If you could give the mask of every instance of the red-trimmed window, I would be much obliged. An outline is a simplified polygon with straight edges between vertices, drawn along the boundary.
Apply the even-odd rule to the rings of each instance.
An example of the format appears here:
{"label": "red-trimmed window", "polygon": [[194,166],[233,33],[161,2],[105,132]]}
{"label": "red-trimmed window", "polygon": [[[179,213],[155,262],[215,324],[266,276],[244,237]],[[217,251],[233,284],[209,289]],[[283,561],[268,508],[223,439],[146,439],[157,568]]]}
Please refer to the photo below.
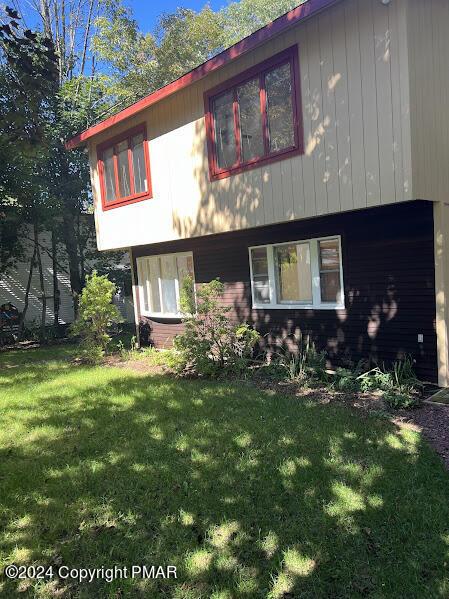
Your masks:
{"label": "red-trimmed window", "polygon": [[146,129],[145,125],[140,125],[99,145],[97,149],[101,191],[102,205],[104,210],[152,197],[149,156]]}
{"label": "red-trimmed window", "polygon": [[220,179],[264,163],[288,157],[294,154],[303,152],[303,136],[300,106],[298,52],[296,45],[253,67],[215,88],[205,93],[205,104],[210,176],[212,180]]}

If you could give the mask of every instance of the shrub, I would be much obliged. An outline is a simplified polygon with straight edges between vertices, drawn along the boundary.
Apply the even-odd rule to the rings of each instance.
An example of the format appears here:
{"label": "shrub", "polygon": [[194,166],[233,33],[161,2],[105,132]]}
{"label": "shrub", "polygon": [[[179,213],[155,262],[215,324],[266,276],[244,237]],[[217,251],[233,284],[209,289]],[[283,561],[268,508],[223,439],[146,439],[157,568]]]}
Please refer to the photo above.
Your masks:
{"label": "shrub", "polygon": [[192,277],[185,277],[182,284],[180,294],[180,306],[184,315],[185,331],[174,339],[174,348],[179,353],[173,355],[172,366],[177,372],[212,377],[218,376],[225,370],[240,373],[245,369],[252,355],[253,349],[260,337],[258,333],[253,328],[246,324],[233,325],[229,317],[230,307],[222,304],[220,300],[224,290],[224,285],[217,279],[201,285],[195,293]]}
{"label": "shrub", "polygon": [[78,318],[70,328],[70,335],[81,338],[80,349],[80,357],[88,362],[95,363],[101,360],[111,339],[108,331],[113,324],[123,322],[120,313],[111,301],[116,290],[115,285],[108,279],[106,275],[100,276],[94,271],[91,275],[86,277],[86,284],[80,296]]}

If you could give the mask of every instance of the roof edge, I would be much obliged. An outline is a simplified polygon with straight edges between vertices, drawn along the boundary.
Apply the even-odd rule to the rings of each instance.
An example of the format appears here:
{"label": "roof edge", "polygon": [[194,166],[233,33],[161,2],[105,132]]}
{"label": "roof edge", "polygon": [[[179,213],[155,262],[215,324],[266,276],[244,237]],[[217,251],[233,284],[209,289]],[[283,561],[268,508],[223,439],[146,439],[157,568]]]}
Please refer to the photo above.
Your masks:
{"label": "roof edge", "polygon": [[341,0],[309,0],[305,3],[300,5],[271,22],[190,71],[179,78],[123,109],[114,115],[96,124],[70,139],[65,144],[66,149],[73,149],[83,144],[88,140],[105,130],[125,120],[167,97],[201,79],[239,57],[256,48],[265,42],[296,24],[326,9]]}

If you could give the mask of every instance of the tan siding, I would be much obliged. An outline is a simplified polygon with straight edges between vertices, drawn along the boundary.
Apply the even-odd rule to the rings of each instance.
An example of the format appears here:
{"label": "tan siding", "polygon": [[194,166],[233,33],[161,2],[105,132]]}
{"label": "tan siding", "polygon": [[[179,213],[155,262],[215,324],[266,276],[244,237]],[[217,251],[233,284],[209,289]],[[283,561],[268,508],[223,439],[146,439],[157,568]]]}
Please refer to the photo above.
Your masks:
{"label": "tan siding", "polygon": [[[349,93],[346,36],[345,19],[345,4],[340,4],[336,8],[332,26],[334,72],[339,74],[335,78],[336,125],[338,158],[338,179],[341,210],[351,210],[354,206],[353,197],[351,146],[351,130],[349,116]],[[342,77],[344,81],[342,86],[337,84]]]}
{"label": "tan siding", "polygon": [[[198,82],[114,128],[114,134],[146,119],[149,133],[154,199],[104,212],[97,210],[99,245],[102,249],[135,245],[264,225],[380,204],[412,199],[408,78],[402,72],[409,67],[403,0],[396,0],[386,7],[376,0],[343,0],[332,8],[314,17]],[[305,146],[305,154],[211,183],[209,179],[204,120],[203,92],[234,75],[293,44],[298,43]],[[91,158],[95,190],[98,197],[95,155]],[[110,131],[95,138],[95,144],[110,136]]]}
{"label": "tan siding", "polygon": [[408,11],[408,21],[410,76],[413,184],[416,197],[437,201],[447,200],[449,196],[449,120],[448,116],[449,76],[448,62],[449,58],[449,3],[445,0],[429,0],[424,3],[417,0],[409,0]]}

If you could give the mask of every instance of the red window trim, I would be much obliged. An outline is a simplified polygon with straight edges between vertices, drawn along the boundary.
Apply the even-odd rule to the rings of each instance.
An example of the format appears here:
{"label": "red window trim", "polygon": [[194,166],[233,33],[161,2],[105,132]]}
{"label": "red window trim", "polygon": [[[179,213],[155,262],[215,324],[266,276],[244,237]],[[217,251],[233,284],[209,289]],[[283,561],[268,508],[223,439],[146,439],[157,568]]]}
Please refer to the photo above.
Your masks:
{"label": "red window trim", "polygon": [[[103,211],[129,204],[152,198],[152,191],[150,167],[150,161],[146,125],[142,123],[118,135],[103,142],[97,146],[97,159],[99,172],[101,199]],[[106,150],[117,145],[126,140],[128,141],[128,161],[130,177],[130,186],[131,194],[125,197],[118,197],[112,201],[106,201],[106,188],[105,184],[103,155]],[[131,145],[132,137],[140,133],[143,133],[143,140],[144,158],[148,190],[137,194],[134,191],[134,182]],[[117,156],[114,152],[114,161],[115,189],[120,193],[119,189],[118,170],[118,161]]]}
{"label": "red window trim", "polygon": [[[304,153],[304,138],[300,86],[298,46],[294,45],[213,88],[208,90],[204,94],[205,116],[209,166],[209,175],[211,181],[222,179],[257,167]],[[289,62],[292,76],[292,100],[293,112],[294,146],[274,153],[268,153],[268,125],[266,111],[266,95],[263,77],[267,71]],[[243,163],[240,159],[240,130],[238,124],[238,115],[236,95],[236,87],[241,84],[253,78],[258,75],[260,76],[259,88],[265,155]],[[227,91],[234,91],[234,127],[236,139],[236,147],[237,163],[232,167],[221,169],[217,165],[214,118],[212,109],[214,98]]]}

